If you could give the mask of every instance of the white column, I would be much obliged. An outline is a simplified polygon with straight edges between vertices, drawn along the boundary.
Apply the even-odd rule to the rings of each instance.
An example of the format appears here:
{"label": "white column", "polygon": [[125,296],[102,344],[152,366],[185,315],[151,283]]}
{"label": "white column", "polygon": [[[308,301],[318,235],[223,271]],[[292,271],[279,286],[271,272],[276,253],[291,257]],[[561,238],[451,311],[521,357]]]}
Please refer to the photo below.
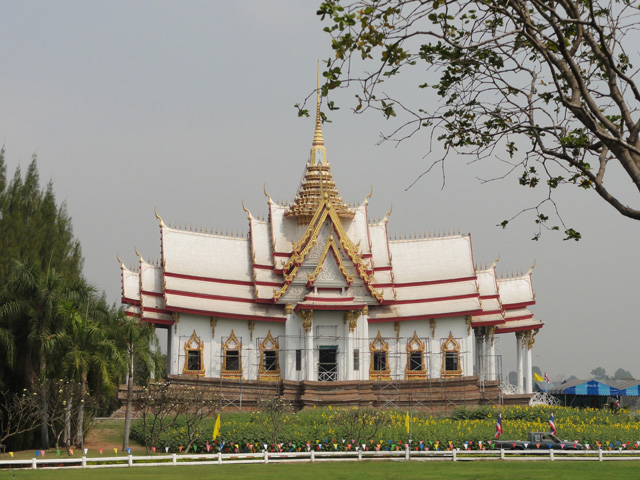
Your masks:
{"label": "white column", "polygon": [[172,338],[173,327],[169,326],[167,329],[167,336],[166,340],[167,344],[167,373],[172,375],[172,360],[174,352],[173,353]]}
{"label": "white column", "polygon": [[518,393],[523,393],[523,351],[522,344],[523,332],[520,331],[515,333],[516,339],[517,367],[517,389]]}
{"label": "white column", "polygon": [[466,354],[465,359],[466,365],[463,365],[464,371],[464,376],[469,376],[473,375],[474,357],[474,337],[473,330],[471,326],[471,316],[467,316],[466,322],[467,322]]}
{"label": "white column", "polygon": [[486,361],[488,368],[487,376],[487,380],[496,380],[496,369],[495,348],[494,341],[495,327],[489,327],[488,330],[487,340],[488,344],[488,352]]}
{"label": "white column", "polygon": [[525,380],[526,378],[525,387],[525,393],[533,393],[532,370],[532,361],[530,340],[531,338],[531,331],[527,331],[524,337],[525,366]]}
{"label": "white column", "polygon": [[313,313],[312,309],[307,311],[301,311],[303,318],[303,326],[305,330],[305,368],[306,372],[305,379],[309,381],[317,380],[314,376],[315,367],[313,360],[313,328],[312,330]]}

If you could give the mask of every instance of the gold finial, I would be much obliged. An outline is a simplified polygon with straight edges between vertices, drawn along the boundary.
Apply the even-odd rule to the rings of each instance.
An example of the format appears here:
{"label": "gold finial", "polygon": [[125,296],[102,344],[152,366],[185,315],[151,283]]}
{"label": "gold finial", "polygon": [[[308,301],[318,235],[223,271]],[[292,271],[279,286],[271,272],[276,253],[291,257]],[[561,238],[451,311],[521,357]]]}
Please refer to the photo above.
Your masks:
{"label": "gold finial", "polygon": [[500,252],[498,256],[494,261],[491,267],[493,269],[495,269],[498,261],[500,260]]}
{"label": "gold finial", "polygon": [[534,268],[535,268],[536,262],[534,258],[534,261],[527,274],[527,275],[531,275]]}
{"label": "gold finial", "polygon": [[266,188],[266,184],[265,182],[263,189],[264,187],[264,194],[268,199],[268,204],[272,204],[273,202],[269,194],[267,193]]}
{"label": "gold finial", "polygon": [[244,211],[248,213],[247,219],[250,220],[252,219],[252,215],[248,208],[244,205],[244,200],[242,200],[242,206]]}
{"label": "gold finial", "polygon": [[164,225],[164,223],[162,219],[159,215],[157,211],[157,209],[154,205],[154,210],[155,216],[159,221],[159,225],[162,226]]}
{"label": "gold finial", "polygon": [[123,262],[119,256],[119,253],[117,253],[117,259],[120,264],[121,269],[124,269],[125,267],[124,263]]}
{"label": "gold finial", "polygon": [[393,207],[392,202],[390,208],[390,209],[385,216],[383,220],[384,223],[388,222],[388,216],[390,216],[392,212]]}
{"label": "gold finial", "polygon": [[[320,81],[319,64],[318,60],[317,67],[317,99],[316,122],[314,136],[312,145],[315,147],[324,147],[324,143],[322,135],[321,125],[320,102]],[[325,154],[322,157],[322,166],[327,164]],[[311,160],[316,160],[313,164],[319,164],[318,159],[313,159]]]}

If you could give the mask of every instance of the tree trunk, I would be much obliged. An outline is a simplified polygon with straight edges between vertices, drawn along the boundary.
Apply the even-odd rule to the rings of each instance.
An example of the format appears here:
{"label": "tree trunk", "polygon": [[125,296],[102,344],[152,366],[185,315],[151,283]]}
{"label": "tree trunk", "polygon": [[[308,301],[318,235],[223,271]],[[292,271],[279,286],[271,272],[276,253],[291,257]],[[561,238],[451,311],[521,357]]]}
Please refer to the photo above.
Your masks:
{"label": "tree trunk", "polygon": [[67,401],[65,417],[64,436],[64,445],[68,450],[71,446],[71,415],[73,399],[73,395],[72,393]]}
{"label": "tree trunk", "polygon": [[125,451],[129,446],[129,439],[131,422],[132,410],[133,382],[133,354],[131,354],[129,365],[129,372],[127,384],[127,399],[125,416],[124,431],[123,443],[122,450]]}
{"label": "tree trunk", "polygon": [[47,382],[44,381],[46,369],[46,359],[42,351],[42,347],[41,345],[40,364],[40,379],[41,383],[40,392],[40,406],[41,410],[40,415],[41,421],[40,425],[41,441],[41,448],[44,450],[48,449],[49,445],[48,413],[48,399]]}
{"label": "tree trunk", "polygon": [[86,393],[88,389],[86,375],[84,375],[82,381],[80,402],[78,412],[78,417],[76,429],[76,447],[82,449],[84,445],[84,410]]}

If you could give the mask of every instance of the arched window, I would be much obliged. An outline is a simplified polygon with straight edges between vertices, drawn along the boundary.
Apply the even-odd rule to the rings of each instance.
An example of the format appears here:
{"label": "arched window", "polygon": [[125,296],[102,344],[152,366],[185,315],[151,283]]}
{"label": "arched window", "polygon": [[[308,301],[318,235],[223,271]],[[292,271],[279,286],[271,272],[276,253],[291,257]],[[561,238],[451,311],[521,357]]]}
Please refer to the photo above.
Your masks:
{"label": "arched window", "polygon": [[232,378],[243,379],[242,359],[242,344],[235,335],[233,329],[231,333],[223,343],[222,347],[223,351],[223,363],[221,376],[225,378]]}
{"label": "arched window", "polygon": [[185,360],[183,370],[183,374],[190,374],[203,376],[205,373],[203,357],[204,342],[200,340],[196,333],[195,329],[188,341],[184,343],[185,355]]}
{"label": "arched window", "polygon": [[260,344],[260,354],[261,356],[259,370],[259,379],[264,380],[280,381],[279,350],[279,342],[274,339],[269,329],[268,334]]}
{"label": "arched window", "polygon": [[406,345],[407,357],[405,372],[405,379],[409,380],[418,379],[427,379],[425,357],[426,345],[418,336],[415,330],[413,337],[409,339]]}
{"label": "arched window", "polygon": [[449,337],[443,342],[441,347],[442,351],[442,376],[458,376],[462,375],[462,367],[460,359],[460,346],[457,340],[453,336],[451,331]]}
{"label": "arched window", "polygon": [[369,376],[370,380],[377,380],[386,379],[390,380],[390,366],[388,360],[388,351],[389,347],[387,342],[381,337],[380,330],[375,339],[370,343],[371,363],[370,362]]}

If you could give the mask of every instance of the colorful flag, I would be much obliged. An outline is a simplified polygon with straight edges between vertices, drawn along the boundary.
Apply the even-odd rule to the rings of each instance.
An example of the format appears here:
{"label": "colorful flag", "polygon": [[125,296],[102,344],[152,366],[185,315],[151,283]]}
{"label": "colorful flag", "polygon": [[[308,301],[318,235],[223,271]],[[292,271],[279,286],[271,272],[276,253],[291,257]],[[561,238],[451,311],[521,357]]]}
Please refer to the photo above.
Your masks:
{"label": "colorful flag", "polygon": [[214,425],[213,436],[213,440],[215,440],[219,434],[220,426],[220,412],[217,417],[216,421]]}
{"label": "colorful flag", "polygon": [[500,437],[502,433],[502,416],[501,412],[498,416],[498,419],[496,425],[496,430],[495,437],[496,439]]}
{"label": "colorful flag", "polygon": [[619,397],[620,396],[616,396],[616,401],[615,401],[617,409],[620,410],[621,408]]}
{"label": "colorful flag", "polygon": [[407,412],[405,418],[405,426],[408,434],[409,432],[410,434],[410,419],[409,412]]}
{"label": "colorful flag", "polygon": [[555,436],[556,432],[556,427],[555,425],[553,412],[552,411],[548,422],[552,432]]}
{"label": "colorful flag", "polygon": [[546,371],[544,374],[544,380],[548,383],[550,383],[549,376],[548,378]]}
{"label": "colorful flag", "polygon": [[534,380],[540,382],[544,381],[543,377],[537,373],[534,372],[533,375]]}

